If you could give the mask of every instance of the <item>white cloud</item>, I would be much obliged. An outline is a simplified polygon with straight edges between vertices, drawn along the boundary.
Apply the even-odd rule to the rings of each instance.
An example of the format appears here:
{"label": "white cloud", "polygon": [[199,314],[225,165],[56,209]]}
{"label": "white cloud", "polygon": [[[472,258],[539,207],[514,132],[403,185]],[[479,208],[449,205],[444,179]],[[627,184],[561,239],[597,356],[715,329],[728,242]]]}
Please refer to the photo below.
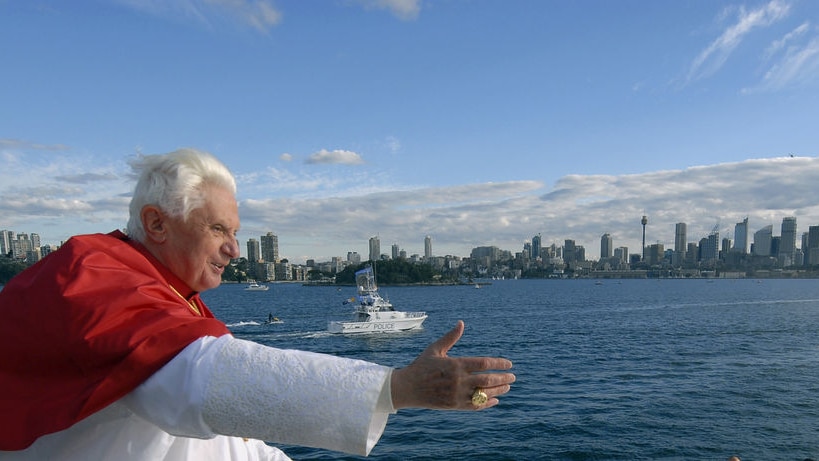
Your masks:
{"label": "white cloud", "polygon": [[796,41],[800,36],[804,36],[810,29],[809,22],[805,22],[786,34],[785,36],[771,43],[765,51],[764,55],[766,59],[770,58],[786,47],[790,43]]}
{"label": "white cloud", "polygon": [[323,149],[311,155],[305,162],[309,164],[341,164],[352,165],[363,164],[364,162],[360,155],[354,152],[346,150],[336,150],[330,151]]}
{"label": "white cloud", "polygon": [[115,174],[108,172],[103,173],[85,173],[75,174],[59,175],[55,177],[55,180],[61,182],[83,184],[89,184],[98,181],[117,180],[118,178]]}
{"label": "white cloud", "polygon": [[475,246],[494,245],[514,252],[522,249],[523,242],[540,233],[545,244],[571,239],[584,246],[589,257],[597,258],[601,234],[610,232],[616,246],[628,246],[632,252],[639,251],[641,234],[640,217],[648,215],[647,243],[661,242],[669,249],[673,244],[675,223],[688,223],[689,241],[694,242],[707,235],[716,222],[721,222],[722,237],[732,237],[734,223],[748,216],[753,231],[768,224],[778,225],[784,216],[797,216],[801,231],[812,225],[819,225],[819,205],[815,200],[814,184],[819,180],[819,157],[764,159],[630,175],[572,175],[563,177],[551,189],[536,181],[522,181],[402,190],[386,190],[341,198],[330,193],[322,197],[248,200],[242,202],[243,227],[254,235],[270,231],[278,234],[283,254],[317,258],[346,255],[347,251],[366,251],[367,239],[377,233],[385,244],[397,243],[409,253],[422,253],[424,235],[431,235],[436,243],[435,254],[456,254],[466,257]]}
{"label": "white cloud", "polygon": [[402,146],[400,140],[393,136],[388,136],[385,141],[386,146],[390,153],[394,154],[399,152]]}
{"label": "white cloud", "polygon": [[61,144],[53,144],[51,145],[38,143],[34,143],[24,140],[4,138],[0,138],[0,152],[7,153],[13,151],[64,151],[69,149],[68,146]]}
{"label": "white cloud", "polygon": [[[231,18],[242,24],[263,33],[280,24],[283,19],[283,12],[270,0],[116,0],[121,4],[136,10],[159,17],[174,19],[181,18],[194,21],[209,27],[225,18]],[[420,15],[421,5],[421,0],[356,0],[356,3],[366,9],[386,10],[394,16],[402,20],[408,21],[416,19]]]}
{"label": "white cloud", "polygon": [[[601,234],[611,233],[615,246],[627,246],[632,253],[641,251],[641,215],[648,215],[647,243],[659,242],[672,248],[676,222],[688,223],[688,242],[698,242],[719,221],[721,237],[733,237],[733,224],[748,216],[752,232],[772,223],[777,234],[782,217],[797,216],[800,233],[819,223],[819,203],[816,199],[815,184],[819,183],[819,158],[810,157],[772,158],[625,175],[566,175],[552,185],[529,180],[433,187],[403,184],[386,174],[357,170],[340,175],[335,171],[269,169],[238,175],[242,241],[273,231],[279,236],[281,255],[297,262],[310,258],[322,259],[355,251],[366,255],[368,238],[379,234],[385,247],[396,243],[410,254],[423,252],[424,235],[433,236],[435,254],[468,255],[473,247],[491,245],[515,252],[535,235],[541,234],[545,245],[571,239],[584,246],[590,259],[598,257]],[[55,243],[77,233],[104,232],[123,227],[127,219],[127,205],[133,184],[126,172],[99,164],[99,160],[75,155],[22,153],[20,159],[0,171],[0,213],[3,229],[39,233],[45,242]]]}
{"label": "white cloud", "polygon": [[362,4],[365,8],[387,10],[396,17],[403,20],[413,20],[417,18],[420,13],[421,5],[420,0],[358,0],[358,3]]}
{"label": "white cloud", "polygon": [[234,19],[261,32],[265,32],[282,22],[282,13],[268,0],[118,0],[122,4],[155,16],[174,18],[178,17],[189,18],[206,25],[210,26],[213,22],[226,16]]}
{"label": "white cloud", "polygon": [[721,35],[708,46],[695,58],[690,67],[687,78],[688,82],[694,81],[711,76],[720,70],[733,52],[754,29],[770,26],[787,16],[790,10],[790,4],[781,0],[772,0],[768,4],[750,11],[741,8],[737,22],[724,30]]}
{"label": "white cloud", "polygon": [[[76,153],[63,146],[52,146],[26,142],[9,142],[5,140],[0,148],[5,160],[0,175],[0,216],[4,216],[2,227],[21,232],[36,232],[52,243],[61,241],[76,233],[104,231],[94,225],[103,222],[110,230],[123,226],[127,216],[127,208],[131,186],[124,160],[118,167],[107,165],[96,158]],[[13,155],[7,150],[12,144],[17,149]]]}
{"label": "white cloud", "polygon": [[789,47],[782,58],[771,66],[765,74],[761,83],[755,87],[743,89],[744,93],[779,90],[787,87],[805,84],[819,80],[819,37],[814,37],[806,45]]}
{"label": "white cloud", "polygon": [[282,19],[282,14],[269,1],[257,0],[251,2],[247,2],[239,0],[207,0],[210,2],[221,6],[234,14],[244,22],[258,30],[263,32],[280,23]]}

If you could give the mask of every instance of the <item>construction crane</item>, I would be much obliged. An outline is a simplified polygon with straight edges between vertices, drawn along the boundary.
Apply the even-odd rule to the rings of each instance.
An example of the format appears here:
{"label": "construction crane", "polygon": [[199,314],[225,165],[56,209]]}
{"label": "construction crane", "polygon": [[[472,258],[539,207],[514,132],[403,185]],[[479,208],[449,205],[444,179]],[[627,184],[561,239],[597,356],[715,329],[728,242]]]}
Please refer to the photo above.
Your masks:
{"label": "construction crane", "polygon": [[720,223],[720,219],[717,219],[717,220],[711,231],[709,235],[719,234]]}

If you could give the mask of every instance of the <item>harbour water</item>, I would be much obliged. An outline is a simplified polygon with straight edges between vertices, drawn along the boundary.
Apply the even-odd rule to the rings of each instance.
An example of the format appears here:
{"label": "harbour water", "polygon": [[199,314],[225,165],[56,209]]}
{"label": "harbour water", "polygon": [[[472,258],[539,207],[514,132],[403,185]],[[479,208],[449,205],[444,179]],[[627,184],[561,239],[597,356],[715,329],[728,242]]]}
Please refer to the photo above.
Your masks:
{"label": "harbour water", "polygon": [[[275,284],[266,292],[247,292],[242,285],[225,285],[202,295],[215,314],[229,325],[236,336],[281,348],[296,348],[363,359],[398,367],[406,365],[425,347],[463,318],[468,328],[450,355],[500,355],[513,360],[518,381],[499,406],[483,412],[455,412],[404,410],[391,417],[384,435],[368,459],[383,460],[725,460],[733,454],[744,460],[790,460],[819,459],[819,280],[754,280],[516,280],[495,281],[478,289],[473,286],[421,287],[384,287],[380,290],[401,310],[426,310],[429,316],[421,331],[352,337],[327,334],[326,321],[345,317],[350,308],[342,303],[353,294],[354,287],[307,287],[295,284]],[[281,446],[292,458],[300,460],[360,459],[349,455],[299,447]],[[263,325],[270,312],[285,323]]]}

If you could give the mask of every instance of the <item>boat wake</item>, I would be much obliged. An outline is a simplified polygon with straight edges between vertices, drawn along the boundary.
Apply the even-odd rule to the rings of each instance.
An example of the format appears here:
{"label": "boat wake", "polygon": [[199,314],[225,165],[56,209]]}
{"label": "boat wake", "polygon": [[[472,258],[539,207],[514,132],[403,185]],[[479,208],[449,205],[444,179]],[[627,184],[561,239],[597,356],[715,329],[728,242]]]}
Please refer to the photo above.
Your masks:
{"label": "boat wake", "polygon": [[255,326],[262,325],[262,323],[257,321],[238,321],[240,322],[230,323],[225,325],[230,328],[246,326]]}

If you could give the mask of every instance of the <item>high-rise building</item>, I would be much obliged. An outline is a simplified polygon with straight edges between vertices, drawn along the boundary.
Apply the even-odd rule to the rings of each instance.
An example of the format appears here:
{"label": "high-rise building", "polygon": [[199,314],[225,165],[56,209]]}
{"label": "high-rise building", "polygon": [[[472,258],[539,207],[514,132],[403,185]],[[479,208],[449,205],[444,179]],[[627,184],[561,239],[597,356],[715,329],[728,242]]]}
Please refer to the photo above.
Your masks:
{"label": "high-rise building", "polygon": [[754,233],[753,250],[753,256],[771,256],[772,232],[772,225],[768,225]]}
{"label": "high-rise building", "polygon": [[815,265],[819,264],[819,226],[809,226],[808,237],[808,243],[807,250],[803,250],[805,256],[806,264],[811,265]]}
{"label": "high-rise building", "polygon": [[715,231],[710,233],[708,237],[704,240],[704,244],[700,250],[701,252],[701,262],[715,262],[719,257],[719,231]]}
{"label": "high-rise building", "polygon": [[505,251],[495,246],[485,246],[483,247],[477,247],[472,249],[470,255],[470,259],[488,268],[493,266],[495,262],[507,257],[511,257],[508,251]]}
{"label": "high-rise building", "polygon": [[612,257],[613,253],[613,239],[609,233],[606,233],[601,236],[600,259],[608,259]]}
{"label": "high-rise building", "polygon": [[250,238],[247,242],[247,261],[250,263],[255,263],[259,261],[261,257],[260,247],[259,242],[254,238]]}
{"label": "high-rise building", "polygon": [[687,224],[683,222],[675,224],[675,244],[674,251],[680,253],[684,254],[686,250],[687,240]]}
{"label": "high-rise building", "polygon": [[41,247],[41,240],[39,234],[35,233],[30,233],[30,237],[32,248],[33,249]]}
{"label": "high-rise building", "polygon": [[525,255],[527,259],[531,259],[533,254],[532,249],[532,244],[529,242],[524,242],[523,249],[523,254]]}
{"label": "high-rise building", "polygon": [[786,217],[782,219],[780,246],[778,255],[783,265],[789,265],[793,264],[796,247],[797,224],[796,217]]}
{"label": "high-rise building", "polygon": [[698,244],[695,242],[689,242],[687,246],[687,250],[686,251],[684,260],[684,264],[690,266],[695,264],[698,260],[699,255],[698,252]]}
{"label": "high-rise building", "polygon": [[674,251],[672,255],[672,265],[676,267],[683,265],[685,258],[687,239],[687,223],[680,222],[675,225],[675,242]]}
{"label": "high-rise building", "polygon": [[15,232],[8,230],[0,230],[0,255],[4,256],[9,254],[12,250],[12,242],[15,238]]}
{"label": "high-rise building", "polygon": [[802,261],[802,265],[808,266],[810,263],[810,242],[809,238],[810,234],[809,232],[803,232],[801,236],[801,245]]}
{"label": "high-rise building", "polygon": [[743,254],[748,254],[748,217],[745,217],[743,221],[735,224],[734,236],[734,240],[733,251]]}
{"label": "high-rise building", "polygon": [[378,236],[374,236],[369,239],[369,261],[378,261],[380,258],[380,240]]}
{"label": "high-rise building", "polygon": [[26,233],[18,233],[16,241],[14,243],[13,241],[14,258],[27,258],[28,253],[33,250],[33,246],[28,234]]}
{"label": "high-rise building", "polygon": [[732,243],[731,239],[726,237],[722,239],[722,242],[720,248],[720,253],[722,254],[721,258],[724,259],[725,257],[724,255],[728,253],[731,249]]}
{"label": "high-rise building", "polygon": [[432,244],[432,240],[431,236],[427,235],[426,234],[424,241],[424,255],[425,259],[430,259],[433,257]]}
{"label": "high-rise building", "polygon": [[57,249],[56,247],[52,247],[52,246],[48,244],[41,246],[41,255],[43,258],[49,254]]}
{"label": "high-rise building", "polygon": [[247,242],[247,275],[252,278],[257,279],[261,279],[263,275],[259,269],[262,264],[259,264],[261,257],[259,241],[254,238],[250,238]]}
{"label": "high-rise building", "polygon": [[532,238],[531,251],[531,258],[534,259],[542,258],[541,251],[542,243],[541,234],[538,234]]}
{"label": "high-rise building", "polygon": [[400,248],[398,244],[394,243],[391,248],[391,255],[393,260],[395,260],[399,259],[400,255]]}
{"label": "high-rise building", "polygon": [[274,266],[275,280],[279,280],[284,281],[293,280],[293,276],[292,267],[290,263],[285,261],[277,262]]}
{"label": "high-rise building", "polygon": [[614,250],[614,257],[620,260],[620,262],[625,264],[628,263],[629,256],[627,247],[619,247]]}
{"label": "high-rise building", "polygon": [[279,262],[279,253],[278,236],[268,231],[265,236],[261,236],[261,258],[268,263],[275,263]]}
{"label": "high-rise building", "polygon": [[571,239],[564,240],[563,255],[563,259],[566,264],[571,264],[577,261],[576,246],[575,241]]}
{"label": "high-rise building", "polygon": [[646,263],[652,266],[661,264],[663,260],[664,254],[664,245],[660,243],[656,243],[651,245],[647,248]]}

